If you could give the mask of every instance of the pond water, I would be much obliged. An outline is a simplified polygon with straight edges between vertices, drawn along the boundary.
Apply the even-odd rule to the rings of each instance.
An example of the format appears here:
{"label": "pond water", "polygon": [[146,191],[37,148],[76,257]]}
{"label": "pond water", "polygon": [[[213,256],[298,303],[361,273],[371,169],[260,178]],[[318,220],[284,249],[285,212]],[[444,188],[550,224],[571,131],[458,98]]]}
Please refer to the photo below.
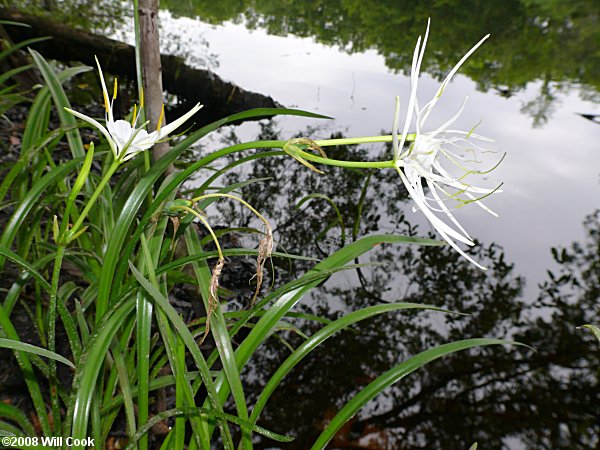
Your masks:
{"label": "pond water", "polygon": [[[596,240],[585,250],[554,262],[552,247],[568,246],[597,230],[598,220],[584,220],[600,206],[600,123],[600,41],[597,2],[512,1],[500,2],[433,2],[429,9],[417,2],[285,2],[220,2],[212,7],[194,2],[165,2],[162,14],[163,34],[178,43],[177,49],[193,63],[208,59],[216,73],[246,89],[268,95],[282,104],[332,116],[332,121],[280,118],[270,125],[246,124],[234,129],[239,138],[254,138],[260,130],[286,139],[315,126],[309,137],[320,140],[338,132],[346,136],[376,135],[390,131],[397,94],[405,107],[410,93],[409,69],[415,43],[431,16],[431,32],[420,81],[419,97],[423,103],[435,94],[443,77],[471,46],[488,33],[492,35],[451,82],[430,120],[432,129],[454,115],[467,95],[467,105],[454,128],[467,131],[480,122],[476,133],[496,139],[491,148],[507,157],[485,182],[489,187],[503,181],[502,190],[485,201],[500,217],[496,219],[473,205],[456,212],[461,224],[481,243],[473,257],[492,269],[485,273],[459,259],[452,251],[375,248],[371,261],[388,263],[385,267],[337,278],[308,301],[305,311],[327,314],[384,301],[405,299],[429,303],[472,314],[471,318],[413,314],[371,320],[357,333],[338,338],[288,380],[264,415],[265,426],[294,432],[297,442],[281,448],[300,448],[351,394],[402,359],[434,344],[474,336],[515,337],[538,349],[537,355],[512,349],[488,351],[447,360],[395,387],[359,415],[334,443],[334,448],[468,448],[476,439],[487,448],[594,448],[598,443],[598,376],[592,371],[599,361],[589,348],[593,344],[574,327],[598,317],[597,282],[585,269],[597,263]],[[358,204],[364,209],[358,235],[380,232],[414,232],[423,237],[433,230],[419,212],[413,213],[395,174],[362,174],[331,170],[322,177],[293,162],[281,159],[276,162],[261,162],[228,180],[272,176],[261,188],[245,192],[279,227],[279,244],[290,251],[322,257],[339,247],[344,237],[329,205],[318,203],[299,212],[292,207],[307,193],[318,191],[330,196],[340,209],[349,238]],[[260,372],[272,369],[286,349],[271,343],[246,373],[249,385],[262,383]],[[385,147],[337,150],[349,158],[385,158]],[[549,278],[548,270],[562,274],[585,273],[576,284]],[[233,211],[222,210],[223,218],[240,219]],[[571,290],[569,300],[559,295],[563,288]],[[276,448],[262,441],[257,448]]]}
{"label": "pond water", "polygon": [[[492,36],[475,54],[473,66],[487,64],[494,73],[490,77],[506,75],[508,79],[485,80],[479,73],[483,68],[466,69],[476,75],[457,74],[430,121],[432,127],[443,122],[456,113],[465,97],[469,97],[465,110],[456,123],[456,129],[468,130],[478,123],[477,133],[495,139],[494,149],[506,154],[505,161],[491,174],[492,182],[503,181],[502,193],[490,197],[485,202],[501,216],[495,219],[477,208],[466,208],[458,213],[461,221],[472,235],[484,243],[495,242],[504,248],[507,260],[515,263],[515,270],[527,279],[527,296],[537,296],[536,285],[545,279],[547,269],[553,268],[550,247],[567,245],[583,237],[582,220],[599,206],[600,125],[579,114],[599,114],[598,93],[595,87],[567,77],[570,70],[555,71],[556,67],[538,66],[515,48],[513,56],[497,55],[507,48],[506,32],[495,33],[483,24],[469,26],[473,40],[459,39],[460,45],[435,47],[441,39],[457,39],[447,29],[461,26],[462,22],[449,23],[434,17],[419,90],[422,103],[433,96],[440,85],[439,74],[448,70],[480,37],[491,31]],[[403,61],[390,70],[383,51],[376,48],[350,54],[338,46],[321,45],[315,37],[275,36],[260,28],[250,29],[242,23],[215,25],[187,18],[176,18],[164,13],[162,22],[170,34],[179,35],[183,49],[192,59],[199,58],[186,43],[207,41],[210,52],[217,55],[218,65],[216,73],[246,89],[269,95],[282,104],[331,116],[335,119],[311,137],[326,138],[330,132],[341,130],[347,137],[375,135],[391,130],[396,94],[406,103],[410,92],[410,81],[406,72],[397,72],[397,66],[405,69],[410,61],[416,38],[425,31],[426,22],[414,23],[405,32],[386,26],[381,32],[403,33],[393,59]],[[316,122],[303,119],[278,119],[283,139]],[[427,224],[417,212],[409,218],[427,231]],[[252,125],[236,131],[242,136],[253,136]],[[517,68],[498,70],[492,64],[514,64]],[[510,76],[517,77],[530,76],[513,86]],[[562,64],[581,64],[574,56]]]}

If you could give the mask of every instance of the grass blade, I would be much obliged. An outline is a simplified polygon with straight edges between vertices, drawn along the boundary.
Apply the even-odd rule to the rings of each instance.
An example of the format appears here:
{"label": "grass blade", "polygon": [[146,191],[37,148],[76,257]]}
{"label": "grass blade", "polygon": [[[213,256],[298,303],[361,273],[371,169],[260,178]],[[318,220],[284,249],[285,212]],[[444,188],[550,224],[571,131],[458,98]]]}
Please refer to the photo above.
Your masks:
{"label": "grass blade", "polygon": [[[45,190],[54,183],[63,181],[67,174],[84,160],[81,158],[77,158],[54,168],[40,179],[28,190],[27,194],[17,207],[6,225],[4,230],[0,238],[0,246],[7,249],[11,247],[13,241],[21,225],[26,222],[26,218],[34,206],[39,203],[40,198]],[[0,254],[0,272],[2,269],[5,261],[4,256]]]}
{"label": "grass blade", "polygon": [[[84,148],[82,139],[77,126],[77,122],[76,118],[65,110],[65,108],[70,108],[70,103],[55,72],[41,55],[37,51],[30,49],[30,52],[37,66],[45,80],[52,95],[57,111],[61,123],[64,128],[70,129],[66,134],[73,158],[77,158],[84,157],[86,152]],[[86,69],[91,71],[91,68]]]}
{"label": "grass blade", "polygon": [[284,362],[280,364],[276,371],[271,377],[263,389],[252,411],[250,420],[254,423],[258,417],[272,393],[287,374],[305,357],[314,349],[336,333],[349,327],[358,322],[380,314],[407,309],[423,309],[444,312],[450,312],[446,310],[432,306],[413,303],[392,303],[390,304],[376,305],[352,312],[343,317],[332,322],[313,335],[299,346]]}
{"label": "grass blade", "polygon": [[387,388],[421,367],[436,359],[455,352],[485,345],[514,345],[514,342],[495,339],[478,338],[463,340],[442,345],[424,351],[414,356],[381,375],[363,389],[347,403],[329,423],[312,446],[311,450],[323,450],[339,429],[367,403]]}
{"label": "grass blade", "polygon": [[176,408],[162,412],[154,417],[147,423],[142,426],[131,440],[125,450],[131,450],[135,448],[136,442],[156,424],[170,417],[202,415],[207,416],[214,416],[238,425],[243,429],[254,431],[270,439],[280,442],[290,442],[294,440],[293,438],[275,433],[241,419],[239,417],[224,413],[216,413],[212,410],[207,410],[203,408]]}
{"label": "grass blade", "polygon": [[166,297],[161,293],[130,263],[130,268],[133,274],[142,287],[154,300],[161,310],[165,313],[183,341],[193,358],[200,373],[208,394],[208,399],[212,407],[216,413],[223,413],[222,405],[217,401],[217,391],[208,366],[198,347],[196,342],[183,320],[171,305]]}
{"label": "grass blade", "polygon": [[[218,301],[211,322],[211,332],[216,345],[227,381],[232,388],[232,393],[237,410],[238,416],[243,420],[248,420],[248,411],[245,396],[232,345],[221,307]],[[206,310],[210,312],[209,301],[209,288],[211,276],[212,275],[206,261],[197,261],[193,263],[193,268],[199,284]],[[188,228],[185,234],[188,253],[192,255],[199,254],[203,252],[198,236],[194,229]]]}
{"label": "grass blade", "polygon": [[[99,375],[113,338],[121,326],[126,323],[135,306],[135,298],[130,298],[115,306],[107,315],[90,338],[81,356],[73,384],[74,394],[65,423],[72,420],[72,430],[70,435],[75,439],[84,439],[89,436],[88,425],[91,407]],[[73,450],[83,450],[83,446],[73,446]]]}
{"label": "grass blade", "polygon": [[70,361],[64,357],[56,353],[43,348],[19,341],[8,339],[0,338],[0,348],[7,348],[24,352],[26,352],[49,358],[67,365],[72,368],[76,368],[74,364]]}

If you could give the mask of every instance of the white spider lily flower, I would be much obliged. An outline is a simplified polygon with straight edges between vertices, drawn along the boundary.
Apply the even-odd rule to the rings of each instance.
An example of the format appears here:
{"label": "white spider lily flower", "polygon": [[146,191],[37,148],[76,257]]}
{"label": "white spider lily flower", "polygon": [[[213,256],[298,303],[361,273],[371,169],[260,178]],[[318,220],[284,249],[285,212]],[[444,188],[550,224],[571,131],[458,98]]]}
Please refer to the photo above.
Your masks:
{"label": "white spider lily flower", "polygon": [[[479,163],[476,156],[476,151],[484,151],[475,141],[493,142],[493,140],[468,132],[448,129],[462,114],[467,98],[458,112],[445,123],[433,131],[425,132],[424,128],[428,117],[454,75],[465,61],[490,35],[483,38],[464,55],[443,81],[436,94],[423,108],[419,108],[417,97],[418,78],[429,31],[429,20],[422,44],[420,36],[414,52],[411,73],[411,94],[400,142],[398,138],[399,112],[399,101],[397,97],[393,129],[393,160],[403,183],[414,202],[414,209],[421,210],[442,238],[457,251],[475,265],[484,270],[486,269],[471,258],[458,246],[457,241],[470,246],[474,245],[473,240],[456,219],[446,204],[448,200],[458,201],[460,206],[470,203],[475,203],[491,214],[498,215],[482,203],[481,199],[497,191],[499,187],[494,189],[476,187],[466,182],[469,175],[488,173],[498,165],[485,172],[467,167],[469,163]],[[413,116],[416,124],[415,138],[407,150],[402,152]],[[451,162],[460,173],[457,177],[445,169],[442,162]],[[423,180],[428,188],[428,194],[424,191]],[[472,157],[466,158],[463,153],[470,153]]]}
{"label": "white spider lily flower", "polygon": [[140,101],[140,110],[135,105],[131,123],[121,119],[115,121],[113,114],[113,103],[117,95],[117,82],[115,78],[113,95],[110,101],[103,74],[97,58],[96,59],[103,92],[106,127],[94,119],[79,112],[66,108],[67,111],[95,127],[104,135],[107,140],[115,158],[123,162],[132,158],[137,154],[150,148],[156,143],[168,137],[169,134],[179,127],[196,113],[203,106],[198,103],[183,116],[161,128],[164,117],[164,104],[159,118],[157,129],[149,134],[146,130],[147,122],[138,125],[141,110],[144,106],[143,95]]}

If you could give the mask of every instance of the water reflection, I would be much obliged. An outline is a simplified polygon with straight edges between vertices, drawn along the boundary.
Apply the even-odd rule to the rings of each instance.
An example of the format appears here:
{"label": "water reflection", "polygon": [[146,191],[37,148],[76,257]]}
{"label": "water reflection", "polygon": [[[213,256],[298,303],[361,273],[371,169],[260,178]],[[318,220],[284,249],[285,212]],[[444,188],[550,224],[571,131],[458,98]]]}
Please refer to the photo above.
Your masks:
{"label": "water reflection", "polygon": [[[469,316],[407,312],[375,317],[330,340],[292,372],[275,393],[261,417],[263,426],[296,436],[296,442],[276,448],[303,450],[354,393],[392,366],[423,349],[452,340],[474,337],[509,337],[535,347],[536,353],[512,348],[485,348],[444,358],[402,381],[376,400],[339,432],[331,448],[378,449],[462,449],[476,441],[488,448],[591,449],[598,444],[600,436],[599,354],[592,338],[575,329],[581,324],[596,321],[599,315],[600,215],[597,211],[586,220],[587,241],[552,252],[561,270],[549,274],[534,303],[523,301],[524,279],[516,274],[499,246],[492,244],[475,246],[473,257],[491,269],[484,274],[449,248],[422,248],[407,246],[383,246],[375,248],[362,262],[385,263],[385,267],[376,267],[332,279],[301,304],[302,311],[334,318],[345,312],[383,301],[415,301],[464,312]],[[372,232],[418,233],[402,213],[407,195],[400,190],[394,173],[328,169],[327,176],[319,176],[286,157],[259,159],[245,172],[227,175],[226,184],[242,179],[270,176],[271,180],[244,190],[243,197],[264,211],[276,211],[277,241],[279,248],[294,253],[317,256],[334,251],[342,241],[342,227],[334,209],[326,202],[312,201],[295,210],[294,206],[309,192],[320,192],[334,201],[340,211],[347,241]],[[303,340],[291,330],[272,338],[252,361],[245,375],[252,402],[267,379],[289,353],[288,345],[296,346]],[[358,159],[366,157],[367,149],[339,147],[330,151],[337,158]],[[312,264],[298,260],[292,269],[280,262],[277,266],[277,283]],[[222,204],[223,222],[252,225],[251,220]],[[323,325],[305,320],[292,322],[306,332],[313,332]],[[274,124],[263,124],[262,138],[277,138]],[[256,448],[274,448],[271,441],[260,441]]]}
{"label": "water reflection", "polygon": [[494,1],[487,2],[456,0],[433,2],[372,0],[368,2],[341,0],[286,2],[285,7],[277,0],[233,0],[214,2],[198,2],[190,0],[165,0],[160,4],[176,15],[195,17],[214,23],[228,21],[243,22],[249,28],[260,28],[279,36],[313,37],[320,43],[337,46],[350,53],[374,49],[385,58],[386,65],[393,70],[409,73],[415,37],[422,33],[423,26],[430,17],[433,24],[438,24],[430,37],[430,48],[437,51],[425,60],[423,70],[437,78],[442,78],[462,55],[463,50],[489,32],[495,42],[475,54],[460,72],[476,81],[480,91],[494,90],[507,98],[525,88],[528,83],[538,80],[543,81],[535,99],[522,108],[541,126],[553,112],[558,93],[568,89],[579,89],[583,98],[597,97],[600,86],[600,56],[596,50],[600,39],[599,15],[597,0],[583,0],[575,2],[524,0]]}
{"label": "water reflection", "polygon": [[[518,438],[527,448],[568,449],[597,448],[600,434],[600,409],[597,343],[574,327],[599,320],[600,214],[594,213],[585,221],[587,240],[553,253],[559,268],[548,275],[535,302],[524,302],[520,296],[524,282],[494,243],[475,248],[473,256],[493,269],[485,275],[448,250],[390,246],[375,249],[368,260],[386,263],[386,267],[335,278],[304,302],[305,311],[331,316],[379,301],[407,300],[433,304],[473,314],[464,316],[404,312],[371,320],[327,343],[284,382],[261,417],[261,424],[280,432],[290,432],[299,438],[287,448],[303,448],[351,393],[410,354],[439,343],[458,338],[509,335],[536,348],[537,353],[497,348],[446,358],[399,384],[358,416],[338,436],[337,448],[464,449],[476,440],[485,448],[511,448],[508,438]],[[599,34],[597,0],[570,2],[541,0],[398,2],[343,0],[280,2],[272,0],[247,0],[208,2],[163,0],[160,4],[175,13],[214,21],[243,20],[251,27],[263,27],[277,35],[313,36],[321,43],[338,45],[350,53],[372,48],[384,56],[387,66],[400,72],[408,70],[415,38],[422,30],[428,16],[439,26],[432,35],[425,70],[434,77],[442,77],[471,44],[490,31],[495,44],[481,48],[461,72],[476,82],[479,89],[509,98],[530,85],[536,90],[521,110],[541,126],[554,114],[560,93],[575,89],[587,101],[598,101],[600,84]],[[404,195],[393,172],[372,173],[329,170],[327,178],[318,177],[289,159],[265,159],[224,181],[271,176],[270,182],[244,190],[244,197],[271,216],[278,228],[278,246],[293,253],[321,256],[342,245],[341,226],[333,209],[325,202],[315,199],[294,210],[294,206],[309,192],[321,192],[337,202],[346,232],[346,241],[351,241],[355,223],[357,236],[375,232],[416,233],[403,214]],[[527,226],[539,235],[558,228],[556,198],[579,199],[561,204],[564,217],[579,217],[572,207],[598,202],[582,168],[594,166],[584,141],[591,138],[563,117],[559,120],[567,131],[548,133],[548,142],[521,126],[504,145],[509,150],[530,150],[512,153],[521,161],[510,169],[543,190],[544,197],[530,185],[519,185],[525,194],[516,199],[525,207],[507,209],[515,218],[503,221],[513,244],[531,254],[535,236],[516,237]],[[283,342],[273,338],[252,363],[245,380],[257,391],[265,380],[258,375],[272,372],[288,351]],[[300,261],[292,267],[277,261],[277,280],[282,281],[311,265]],[[250,224],[250,219],[222,204],[223,223]],[[368,151],[337,148],[331,154],[343,159],[363,159]],[[12,1],[16,6],[60,3],[63,12],[68,4],[87,5],[95,2],[39,1]],[[498,127],[508,134],[521,119],[506,114]],[[480,101],[482,110],[505,108],[490,94]],[[94,9],[82,6],[72,14],[86,17],[85,27],[98,22],[89,15]],[[530,211],[541,205],[552,214],[532,218]],[[578,166],[565,164],[565,141],[569,146],[569,162],[585,160]],[[113,20],[115,9],[106,5],[99,13]],[[280,336],[297,345],[299,336],[290,331]],[[553,157],[560,170],[572,168],[568,178],[552,168]],[[273,126],[265,125],[263,135],[274,135]],[[301,328],[316,329],[316,325],[306,321]],[[587,204],[581,194],[590,193],[593,199]],[[260,442],[258,448],[272,448],[272,443]],[[563,143],[552,152],[551,140]],[[539,174],[549,172],[550,182]]]}

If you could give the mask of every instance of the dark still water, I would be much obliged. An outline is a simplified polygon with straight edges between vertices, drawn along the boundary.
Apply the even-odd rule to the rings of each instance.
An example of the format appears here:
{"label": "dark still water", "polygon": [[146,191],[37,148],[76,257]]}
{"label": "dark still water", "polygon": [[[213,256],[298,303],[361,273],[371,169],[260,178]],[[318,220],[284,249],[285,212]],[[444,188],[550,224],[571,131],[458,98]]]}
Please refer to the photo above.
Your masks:
{"label": "dark still water", "polygon": [[[508,337],[532,346],[537,352],[512,347],[483,349],[446,358],[401,381],[358,414],[338,435],[331,448],[398,449],[466,449],[477,440],[479,448],[592,449],[600,443],[599,344],[576,326],[600,322],[600,199],[600,92],[600,29],[598,1],[544,1],[540,0],[411,2],[357,1],[254,1],[227,2],[163,1],[163,35],[193,62],[208,60],[217,73],[247,89],[272,96],[280,103],[333,116],[333,122],[280,119],[273,123],[247,124],[232,130],[240,137],[277,136],[284,140],[299,134],[319,140],[338,133],[344,136],[376,135],[391,130],[396,94],[405,108],[410,94],[410,66],[417,37],[425,31],[428,16],[432,24],[418,92],[421,104],[432,98],[446,74],[479,39],[490,32],[491,38],[471,57],[447,89],[428,122],[433,130],[454,115],[468,95],[467,107],[452,128],[467,131],[481,121],[476,133],[496,139],[489,149],[508,156],[485,180],[488,186],[503,182],[502,191],[485,200],[501,216],[496,219],[474,205],[457,210],[456,217],[478,242],[470,256],[490,269],[483,273],[451,249],[380,246],[359,262],[385,263],[383,267],[356,270],[330,280],[298,310],[332,316],[384,301],[412,301],[432,304],[469,314],[465,316],[428,313],[399,313],[370,320],[328,342],[284,381],[261,418],[261,426],[297,436],[296,442],[280,448],[305,449],[324,425],[359,388],[407,357],[434,345],[470,337]],[[222,179],[223,183],[250,178],[272,178],[243,191],[244,197],[273,220],[279,250],[322,258],[356,237],[374,233],[399,233],[425,236],[434,231],[418,211],[414,212],[396,173],[329,169],[320,176],[289,159],[266,159]],[[272,339],[246,373],[248,386],[258,389],[288,352],[286,345],[297,346],[302,339],[291,327],[296,324],[304,331],[318,328],[313,322],[297,320],[277,339]],[[391,149],[383,146],[335,148],[329,154],[338,159],[390,159]],[[221,211],[223,223],[248,225],[250,219],[224,207]],[[310,263],[287,266],[276,261],[279,276],[306,270]],[[331,200],[315,199],[294,208],[308,193],[320,192]],[[256,448],[276,448],[269,442],[259,442]]]}

